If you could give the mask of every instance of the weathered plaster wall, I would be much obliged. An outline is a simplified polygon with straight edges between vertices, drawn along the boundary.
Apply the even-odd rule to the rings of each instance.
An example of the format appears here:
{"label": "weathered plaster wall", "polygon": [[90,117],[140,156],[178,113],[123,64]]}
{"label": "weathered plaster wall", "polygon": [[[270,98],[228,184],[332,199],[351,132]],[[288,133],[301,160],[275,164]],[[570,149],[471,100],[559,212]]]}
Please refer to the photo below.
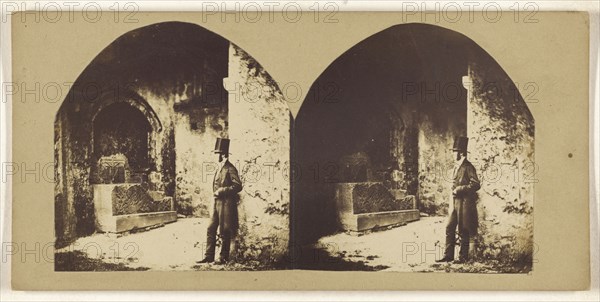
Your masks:
{"label": "weathered plaster wall", "polygon": [[229,93],[229,130],[231,160],[237,168],[243,183],[243,189],[240,194],[239,213],[240,227],[236,241],[239,259],[271,263],[281,261],[287,252],[289,241],[289,228],[290,182],[288,177],[290,157],[290,136],[291,116],[286,102],[278,86],[260,65],[244,51],[232,43],[229,48],[229,77],[224,81]]}
{"label": "weathered plaster wall", "polygon": [[[430,214],[446,215],[451,201],[452,174],[454,162],[453,158],[454,154],[451,150],[455,136],[466,136],[466,92],[461,84],[461,70],[467,70],[465,66],[444,73],[445,77],[428,79],[426,84],[432,86],[436,84],[440,85],[435,96],[431,96],[430,100],[420,103],[418,131],[418,188],[419,209],[423,212]],[[443,89],[456,89],[447,87],[456,87],[458,95],[448,98]],[[421,96],[428,100],[427,92],[420,92]]]}
{"label": "weathered plaster wall", "polygon": [[[139,92],[146,97],[150,103],[161,108],[160,113],[167,119],[172,120],[172,125],[168,130],[174,133],[170,140],[165,142],[165,148],[169,147],[172,154],[168,159],[174,161],[173,193],[176,198],[176,210],[181,214],[200,217],[208,217],[213,200],[212,193],[212,182],[217,163],[217,158],[212,152],[216,138],[227,136],[227,104],[226,96],[219,102],[208,105],[198,101],[204,91],[198,90],[185,89],[175,93],[155,94],[147,88],[142,88]],[[200,86],[208,84],[201,82],[193,82],[194,78],[177,84],[183,86]],[[214,78],[209,83],[220,83],[220,79]],[[164,91],[177,91],[166,85]]]}
{"label": "weathered plaster wall", "polygon": [[534,160],[534,119],[514,84],[500,67],[489,56],[474,56],[469,65],[468,77],[465,78],[465,86],[469,88],[468,119],[468,135],[470,139],[470,157],[480,175],[482,186],[478,193],[479,201],[478,205],[481,248],[482,256],[497,259],[526,264],[531,263],[533,251],[533,186],[536,181],[535,174],[537,170]]}
{"label": "weathered plaster wall", "polygon": [[174,197],[175,189],[175,175],[174,171],[175,167],[174,155],[174,131],[173,110],[171,105],[162,98],[156,96],[148,92],[147,84],[130,87],[143,99],[147,102],[154,112],[162,125],[162,131],[154,133],[151,137],[151,145],[156,146],[151,151],[151,157],[154,158],[154,163],[156,167],[155,172],[151,173],[150,181],[152,185],[152,189],[165,192],[165,195]]}
{"label": "weathered plaster wall", "polygon": [[61,246],[67,241],[76,236],[77,232],[76,226],[75,211],[73,199],[68,197],[72,194],[73,188],[67,185],[72,178],[68,176],[70,171],[66,169],[66,163],[71,161],[71,153],[67,151],[66,146],[71,146],[70,137],[65,130],[70,128],[69,122],[64,113],[58,112],[55,122],[55,160],[54,164],[55,178],[55,223],[56,245]]}

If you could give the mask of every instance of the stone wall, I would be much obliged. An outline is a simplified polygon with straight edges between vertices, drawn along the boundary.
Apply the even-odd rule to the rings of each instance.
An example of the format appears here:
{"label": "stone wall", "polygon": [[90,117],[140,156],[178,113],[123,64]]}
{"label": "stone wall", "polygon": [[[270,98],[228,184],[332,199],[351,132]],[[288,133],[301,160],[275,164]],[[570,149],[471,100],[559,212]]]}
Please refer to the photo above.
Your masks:
{"label": "stone wall", "polygon": [[276,83],[256,61],[236,45],[231,44],[229,48],[229,77],[223,81],[229,92],[229,131],[231,159],[238,169],[244,187],[240,194],[239,211],[240,229],[236,241],[238,259],[257,261],[261,263],[272,263],[281,261],[287,252],[289,241],[289,231],[290,181],[288,176],[290,157],[290,134],[291,116],[286,102]]}
{"label": "stone wall", "polygon": [[469,72],[465,79],[465,85],[469,90],[468,117],[469,155],[479,174],[482,185],[478,193],[479,197],[478,207],[480,226],[481,256],[524,264],[531,263],[533,250],[533,186],[536,181],[535,176],[536,168],[534,160],[534,119],[514,84],[501,68],[488,56],[475,56],[469,64]]}
{"label": "stone wall", "polygon": [[[467,93],[462,84],[462,78],[467,70],[466,50],[469,44],[465,37],[452,32],[443,32],[439,30],[430,30],[419,39],[420,45],[436,45],[440,49],[436,50],[429,49],[426,63],[421,80],[417,82],[417,97],[415,101],[418,105],[419,110],[418,131],[418,158],[419,166],[418,181],[419,187],[418,191],[419,207],[421,211],[433,215],[447,215],[452,196],[451,190],[454,159],[451,149],[456,136],[465,136],[467,131],[466,121],[467,117]],[[435,35],[439,36],[434,40]],[[428,47],[422,46],[419,49]]]}
{"label": "stone wall", "polygon": [[196,110],[190,114],[183,112],[176,114],[175,130],[176,170],[176,195],[179,201],[178,210],[181,214],[202,217],[209,217],[213,204],[212,180],[218,166],[218,156],[212,152],[217,137],[227,137],[227,109],[226,105],[221,108],[207,108]]}
{"label": "stone wall", "polygon": [[446,100],[441,100],[439,104],[427,106],[421,106],[420,119],[418,129],[418,159],[419,165],[418,182],[419,188],[418,192],[419,204],[419,209],[423,212],[434,215],[447,215],[451,199],[452,172],[454,163],[453,158],[454,154],[451,150],[455,136],[466,136],[466,90],[460,102],[450,103]]}
{"label": "stone wall", "polygon": [[[156,110],[159,117],[163,120],[171,121],[164,131],[171,135],[165,135],[162,145],[163,150],[168,153],[161,157],[173,162],[172,166],[163,168],[161,177],[173,177],[167,181],[172,184],[172,189],[168,190],[167,195],[176,197],[176,210],[181,214],[188,216],[209,217],[213,199],[212,194],[212,184],[213,176],[217,168],[217,157],[212,152],[216,138],[227,136],[227,100],[225,95],[219,103],[214,103],[209,105],[198,101],[202,96],[202,91],[195,91],[191,89],[175,89],[165,85],[163,92],[154,92],[156,85],[152,90],[148,87],[141,87],[138,91]],[[208,85],[207,83],[198,82],[194,83],[192,78],[171,85],[184,87]],[[220,86],[221,79],[211,79],[210,85],[218,82]],[[174,171],[168,171],[170,167]],[[224,71],[222,76],[226,76]]]}

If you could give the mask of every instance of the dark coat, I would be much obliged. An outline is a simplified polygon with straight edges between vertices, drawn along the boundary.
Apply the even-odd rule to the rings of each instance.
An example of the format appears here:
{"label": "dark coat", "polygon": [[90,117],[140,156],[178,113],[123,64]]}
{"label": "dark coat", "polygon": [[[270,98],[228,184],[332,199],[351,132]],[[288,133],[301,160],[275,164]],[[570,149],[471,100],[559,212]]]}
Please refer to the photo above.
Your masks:
{"label": "dark coat", "polygon": [[213,183],[213,189],[215,200],[215,206],[219,208],[219,214],[222,210],[221,219],[218,220],[222,231],[226,223],[230,227],[232,231],[236,230],[238,225],[237,204],[239,200],[239,196],[238,194],[242,189],[242,183],[237,170],[234,165],[227,161],[226,161],[220,171],[216,172]]}
{"label": "dark coat", "polygon": [[238,193],[242,190],[242,183],[239,176],[238,172],[234,165],[227,160],[224,164],[220,171],[218,171],[215,175],[213,183],[213,191],[215,194],[215,198],[225,201],[226,200],[231,200],[236,198]]}
{"label": "dark coat", "polygon": [[456,172],[454,177],[452,189],[453,189],[454,209],[458,223],[459,233],[461,229],[467,230],[471,234],[477,234],[478,218],[476,205],[477,197],[477,192],[480,188],[480,183],[474,166],[473,166],[466,158]]}

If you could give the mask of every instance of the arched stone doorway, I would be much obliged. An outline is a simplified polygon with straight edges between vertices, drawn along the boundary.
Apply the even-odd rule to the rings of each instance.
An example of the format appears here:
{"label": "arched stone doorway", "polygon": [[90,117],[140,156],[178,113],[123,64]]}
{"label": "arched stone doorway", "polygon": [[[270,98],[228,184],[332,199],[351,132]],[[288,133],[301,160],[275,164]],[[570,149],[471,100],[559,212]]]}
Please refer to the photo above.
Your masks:
{"label": "arched stone doorway", "polygon": [[[156,147],[151,144],[151,138],[158,129],[153,129],[148,120],[139,110],[124,102],[112,104],[101,109],[93,120],[93,151],[92,160],[96,163],[103,158],[119,155],[123,155],[127,162],[129,173],[128,178],[132,178],[147,181],[148,173],[154,169],[155,164],[150,153]],[[92,176],[92,183],[104,183],[127,182],[128,180],[119,173],[99,174],[98,165],[94,165]]]}

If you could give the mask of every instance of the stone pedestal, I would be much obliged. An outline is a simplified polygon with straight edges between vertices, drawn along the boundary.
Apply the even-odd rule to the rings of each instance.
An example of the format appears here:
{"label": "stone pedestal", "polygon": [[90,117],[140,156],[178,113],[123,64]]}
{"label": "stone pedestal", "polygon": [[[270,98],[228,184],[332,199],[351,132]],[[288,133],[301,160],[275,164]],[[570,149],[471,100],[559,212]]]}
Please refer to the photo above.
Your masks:
{"label": "stone pedestal", "polygon": [[419,220],[419,212],[416,208],[416,199],[413,195],[404,196],[403,192],[397,191],[390,192],[382,183],[374,182],[363,182],[359,183],[339,183],[335,184],[335,203],[341,228],[345,230],[356,231],[361,231]]}
{"label": "stone pedestal", "polygon": [[161,192],[149,191],[139,184],[135,183],[123,183],[119,184],[97,184],[93,186],[95,214],[96,218],[95,223],[97,230],[103,232],[111,232],[116,233],[173,222],[177,220],[177,214],[174,208],[172,197],[165,197]]}

